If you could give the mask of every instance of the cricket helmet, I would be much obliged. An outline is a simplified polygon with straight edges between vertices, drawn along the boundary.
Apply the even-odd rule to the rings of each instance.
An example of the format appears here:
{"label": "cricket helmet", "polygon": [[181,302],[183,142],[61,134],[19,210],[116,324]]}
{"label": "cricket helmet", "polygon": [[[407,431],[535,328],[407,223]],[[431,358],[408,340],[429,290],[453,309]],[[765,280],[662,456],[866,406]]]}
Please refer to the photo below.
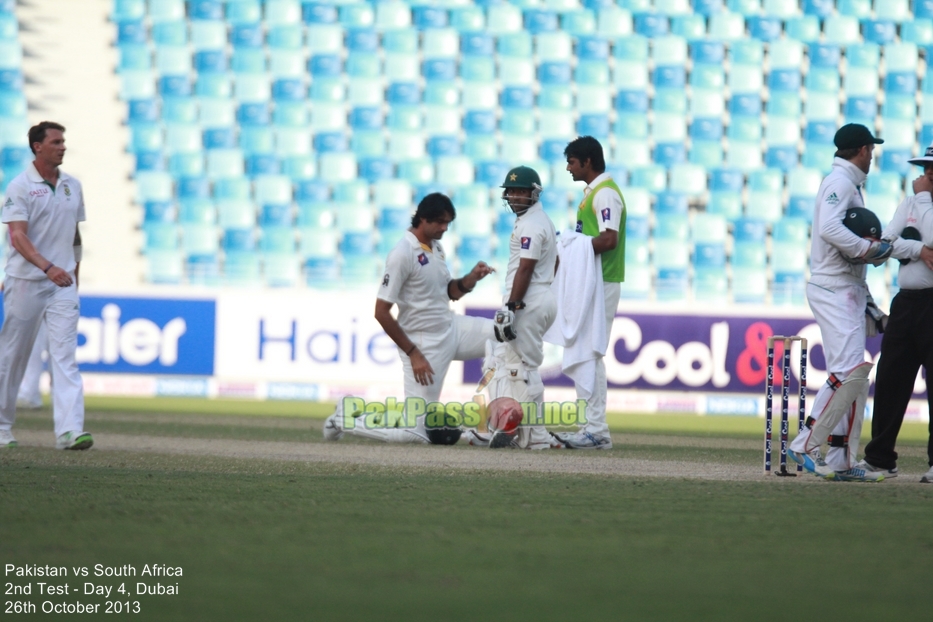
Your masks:
{"label": "cricket helmet", "polygon": [[845,226],[858,236],[864,238],[880,239],[882,234],[882,226],[877,216],[865,207],[852,207],[847,210],[843,222]]}
{"label": "cricket helmet", "polygon": [[[521,214],[532,206],[538,201],[542,188],[540,176],[534,169],[526,166],[517,166],[508,172],[503,183],[500,187],[504,189],[502,196],[503,201],[506,206],[517,214]],[[509,189],[528,189],[532,190],[530,198],[510,195]]]}
{"label": "cricket helmet", "polygon": [[510,170],[507,174],[504,183],[499,187],[506,188],[512,188],[541,189],[542,187],[540,176],[534,169],[526,166],[518,166]]}
{"label": "cricket helmet", "polygon": [[453,445],[457,443],[462,433],[462,428],[458,426],[443,426],[439,427],[426,427],[426,434],[431,444],[438,445]]}

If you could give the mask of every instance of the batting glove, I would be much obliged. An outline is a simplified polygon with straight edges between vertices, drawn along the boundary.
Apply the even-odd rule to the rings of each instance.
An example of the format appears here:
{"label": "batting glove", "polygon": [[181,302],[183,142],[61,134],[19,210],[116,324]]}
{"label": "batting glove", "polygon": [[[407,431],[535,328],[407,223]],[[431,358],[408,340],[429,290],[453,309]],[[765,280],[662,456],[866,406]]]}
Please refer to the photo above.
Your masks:
{"label": "batting glove", "polygon": [[515,319],[513,311],[507,308],[504,308],[496,312],[494,320],[494,330],[496,338],[499,342],[511,341],[516,339],[517,335],[514,328],[514,323]]}
{"label": "batting glove", "polygon": [[874,302],[870,297],[867,302],[865,311],[866,317],[866,321],[865,328],[866,336],[871,337],[884,333],[888,320],[888,315],[883,312]]}

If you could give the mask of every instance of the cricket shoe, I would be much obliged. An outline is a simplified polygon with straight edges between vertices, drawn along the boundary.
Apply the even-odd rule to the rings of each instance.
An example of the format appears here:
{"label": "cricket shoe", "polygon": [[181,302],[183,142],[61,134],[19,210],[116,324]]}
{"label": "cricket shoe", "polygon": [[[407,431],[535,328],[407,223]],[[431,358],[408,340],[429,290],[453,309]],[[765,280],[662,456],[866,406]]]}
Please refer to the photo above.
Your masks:
{"label": "cricket shoe", "polygon": [[562,438],[558,437],[567,449],[592,449],[603,450],[612,448],[612,443],[610,437],[598,436],[583,431],[577,433],[567,435]]}
{"label": "cricket shoe", "polygon": [[470,428],[465,431],[461,437],[468,445],[476,447],[488,447],[490,442],[490,435],[481,433],[474,429]]}
{"label": "cricket shoe", "polygon": [[324,440],[327,441],[339,441],[342,437],[344,433],[340,420],[340,413],[338,411],[327,417],[324,423],[322,431]]}
{"label": "cricket shoe", "polygon": [[57,437],[56,444],[56,449],[69,450],[86,450],[93,446],[93,439],[91,433],[74,431],[72,432],[67,432]]}
{"label": "cricket shoe", "polygon": [[[522,449],[519,443],[517,434],[507,434],[503,433],[493,434],[484,434],[471,429],[466,431],[463,436],[469,445],[479,447]],[[554,440],[528,444],[530,445],[524,449],[535,451],[540,450],[545,450],[554,447]],[[491,443],[494,438],[498,438],[497,443],[502,443],[494,447]]]}
{"label": "cricket shoe", "polygon": [[508,433],[501,431],[495,431],[490,437],[488,446],[490,449],[511,448],[517,448],[517,430]]}
{"label": "cricket shoe", "polygon": [[0,449],[7,448],[14,448],[18,447],[18,443],[9,430],[0,430]]}
{"label": "cricket shoe", "polygon": [[815,449],[808,453],[799,453],[791,449],[787,449],[787,455],[795,462],[803,466],[806,471],[826,480],[834,480],[837,476],[837,472],[831,469],[824,460],[819,449]]}
{"label": "cricket shoe", "polygon": [[931,467],[929,471],[925,474],[922,477],[920,481],[922,483],[933,483],[933,467]]}
{"label": "cricket shoe", "polygon": [[869,471],[863,468],[857,466],[846,470],[835,472],[835,479],[839,481],[877,482],[883,481],[885,476],[883,471]]}
{"label": "cricket shoe", "polygon": [[896,467],[889,469],[878,468],[872,465],[863,459],[855,466],[858,468],[863,469],[868,472],[880,472],[884,474],[885,479],[890,479],[898,477],[898,468]]}

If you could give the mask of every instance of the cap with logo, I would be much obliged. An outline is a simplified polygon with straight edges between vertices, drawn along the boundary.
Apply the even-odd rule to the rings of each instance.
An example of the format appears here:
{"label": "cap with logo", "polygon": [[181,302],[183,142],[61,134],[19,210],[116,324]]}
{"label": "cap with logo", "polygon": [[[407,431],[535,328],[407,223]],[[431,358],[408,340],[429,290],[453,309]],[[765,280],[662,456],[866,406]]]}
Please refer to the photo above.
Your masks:
{"label": "cap with logo", "polygon": [[866,145],[873,144],[881,144],[885,142],[881,139],[873,136],[871,132],[865,125],[851,123],[843,126],[835,133],[834,140],[834,144],[839,150],[859,148]]}

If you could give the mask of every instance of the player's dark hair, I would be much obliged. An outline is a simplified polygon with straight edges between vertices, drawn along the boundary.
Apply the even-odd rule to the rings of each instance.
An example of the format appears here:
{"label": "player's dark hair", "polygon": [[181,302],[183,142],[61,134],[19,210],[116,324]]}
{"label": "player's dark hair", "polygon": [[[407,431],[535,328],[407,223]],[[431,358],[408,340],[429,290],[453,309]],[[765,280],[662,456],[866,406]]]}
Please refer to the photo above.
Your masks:
{"label": "player's dark hair", "polygon": [[446,214],[449,215],[451,220],[456,219],[456,213],[451,199],[442,193],[432,193],[425,196],[418,205],[415,213],[412,218],[412,227],[417,229],[422,219],[431,222],[436,221]]}
{"label": "player's dark hair", "polygon": [[34,155],[35,154],[34,143],[42,143],[46,137],[47,130],[51,129],[63,132],[65,131],[65,127],[55,122],[47,121],[43,121],[29,129],[28,134],[29,145]]}
{"label": "player's dark hair", "polygon": [[582,136],[570,142],[565,148],[564,153],[565,158],[576,158],[582,165],[589,159],[593,171],[597,173],[604,173],[606,166],[602,147],[598,140],[591,136]]}
{"label": "player's dark hair", "polygon": [[850,161],[856,157],[860,151],[861,151],[862,147],[857,147],[855,148],[839,149],[835,152],[834,157],[841,158]]}

